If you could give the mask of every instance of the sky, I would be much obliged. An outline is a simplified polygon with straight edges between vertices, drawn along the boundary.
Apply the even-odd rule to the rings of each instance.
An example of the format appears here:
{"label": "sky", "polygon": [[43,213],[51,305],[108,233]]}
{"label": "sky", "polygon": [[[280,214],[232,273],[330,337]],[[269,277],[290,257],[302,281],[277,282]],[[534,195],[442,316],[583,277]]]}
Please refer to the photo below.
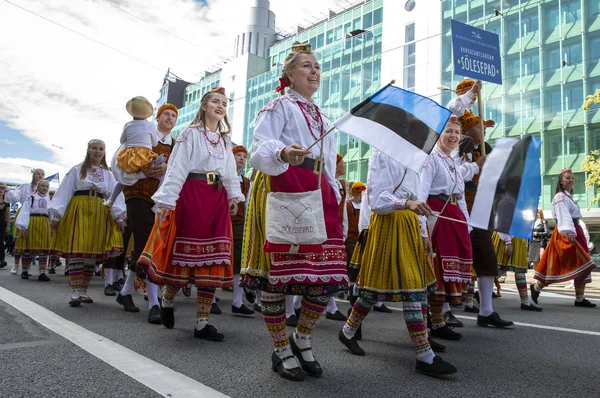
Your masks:
{"label": "sky", "polygon": [[[132,118],[124,111],[127,100],[134,96],[143,95],[155,104],[167,69],[189,82],[197,82],[203,71],[232,55],[234,38],[239,27],[247,25],[247,10],[254,0],[164,0],[158,1],[136,0],[0,0],[0,98],[0,182],[24,182],[32,180],[28,168],[43,168],[47,176],[59,172],[63,176],[70,168],[84,160],[87,142],[94,137],[105,141],[109,163],[118,145],[123,125]],[[271,10],[276,14],[277,30],[289,32],[299,24],[306,25],[308,20],[322,19],[329,8],[340,10],[339,0],[271,0]]]}

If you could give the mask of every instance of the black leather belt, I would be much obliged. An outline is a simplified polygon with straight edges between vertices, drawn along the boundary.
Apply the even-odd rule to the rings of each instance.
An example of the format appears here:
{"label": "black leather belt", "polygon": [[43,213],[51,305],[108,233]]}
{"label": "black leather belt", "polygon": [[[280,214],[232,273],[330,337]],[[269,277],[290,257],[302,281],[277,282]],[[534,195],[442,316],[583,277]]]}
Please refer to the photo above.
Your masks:
{"label": "black leather belt", "polygon": [[579,225],[579,220],[581,219],[577,218],[573,218],[572,221],[573,219],[573,224],[575,225]]}
{"label": "black leather belt", "polygon": [[44,217],[48,218],[49,216],[46,214],[30,214],[30,217]]}
{"label": "black leather belt", "polygon": [[92,190],[79,190],[81,191],[76,191],[74,194],[74,196],[84,196],[97,197],[101,199],[105,199],[104,198],[103,194],[96,192],[98,191]]}
{"label": "black leather belt", "polygon": [[450,202],[455,205],[460,198],[457,194],[451,194],[450,196],[443,194],[439,194],[435,195],[429,195],[429,198],[440,199],[438,200],[446,201],[450,200]]}
{"label": "black leather belt", "polygon": [[321,158],[316,159],[305,157],[303,163],[297,166],[299,167],[313,170],[316,173],[320,172],[319,171],[318,167],[322,167],[322,162]]}
{"label": "black leather belt", "polygon": [[215,172],[210,172],[206,173],[190,173],[188,174],[187,179],[197,179],[206,181],[210,185],[217,184],[219,189],[221,189],[222,185],[222,180],[219,174]]}

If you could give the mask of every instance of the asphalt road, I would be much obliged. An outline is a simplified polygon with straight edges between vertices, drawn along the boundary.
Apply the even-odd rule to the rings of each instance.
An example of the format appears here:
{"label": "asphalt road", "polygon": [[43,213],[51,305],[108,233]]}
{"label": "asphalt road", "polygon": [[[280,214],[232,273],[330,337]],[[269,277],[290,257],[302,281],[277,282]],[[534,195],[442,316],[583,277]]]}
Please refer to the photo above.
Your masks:
{"label": "asphalt road", "polygon": [[[540,297],[543,313],[529,313],[519,309],[519,301],[511,274],[504,285],[502,298],[494,300],[495,309],[505,318],[524,324],[505,330],[477,327],[473,316],[462,311],[454,312],[465,324],[462,341],[445,343],[449,349],[442,357],[456,366],[460,372],[446,380],[438,380],[413,372],[415,359],[400,310],[391,314],[371,313],[364,324],[362,347],[368,352],[366,357],[351,356],[337,340],[337,335],[343,323],[322,318],[314,332],[314,353],[326,372],[322,378],[296,383],[282,379],[270,370],[271,343],[260,314],[246,318],[231,315],[231,293],[218,291],[223,315],[212,315],[210,322],[226,335],[225,341],[218,343],[192,338],[195,319],[195,298],[176,297],[176,328],[171,330],[146,323],[147,305],[142,296],[134,296],[134,301],[143,310],[138,314],[125,313],[114,298],[103,296],[103,281],[95,276],[89,293],[96,303],[75,308],[68,307],[69,287],[62,266],[49,283],[21,279],[10,274],[10,266],[0,271],[0,287],[23,297],[66,319],[119,345],[231,397],[415,397],[482,397],[539,397],[598,396],[600,339],[600,309],[583,309],[573,307],[573,291],[560,285]],[[47,329],[2,300],[0,295],[0,362],[3,366],[0,388],[0,397],[154,397],[160,394],[59,335]],[[600,305],[600,277],[598,282],[588,287],[588,298]],[[345,312],[349,304],[339,301],[340,309]],[[389,303],[390,307],[402,308],[399,304]],[[199,392],[185,396],[202,396]]]}

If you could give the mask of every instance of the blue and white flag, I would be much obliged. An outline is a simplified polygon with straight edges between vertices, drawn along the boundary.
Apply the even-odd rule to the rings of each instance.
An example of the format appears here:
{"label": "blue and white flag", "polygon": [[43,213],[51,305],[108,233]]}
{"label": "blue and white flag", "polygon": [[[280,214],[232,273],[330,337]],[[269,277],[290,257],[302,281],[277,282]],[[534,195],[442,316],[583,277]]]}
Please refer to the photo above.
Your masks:
{"label": "blue and white flag", "polygon": [[513,138],[504,138],[497,140],[493,151],[488,155],[482,170],[470,217],[470,225],[477,228],[500,232],[530,240],[531,239],[537,212],[541,186],[539,151],[541,141],[532,135],[520,140]]}
{"label": "blue and white flag", "polygon": [[428,98],[388,84],[349,111],[334,123],[339,130],[355,137],[379,150],[405,166],[418,172],[428,155],[435,145],[452,112]]}
{"label": "blue and white flag", "polygon": [[55,180],[59,183],[60,183],[59,174],[60,173],[56,173],[56,174],[51,175],[45,178],[46,181],[53,182],[51,181]]}

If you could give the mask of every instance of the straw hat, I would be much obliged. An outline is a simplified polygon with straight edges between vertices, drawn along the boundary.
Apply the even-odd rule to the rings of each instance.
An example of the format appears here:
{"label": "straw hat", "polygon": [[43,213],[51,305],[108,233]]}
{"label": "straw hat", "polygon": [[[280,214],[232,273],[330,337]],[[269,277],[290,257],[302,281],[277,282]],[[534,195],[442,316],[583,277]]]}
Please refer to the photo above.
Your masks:
{"label": "straw hat", "polygon": [[132,116],[136,118],[145,119],[149,118],[154,113],[153,105],[144,97],[140,96],[136,96],[128,101],[126,105],[126,109],[128,113]]}

